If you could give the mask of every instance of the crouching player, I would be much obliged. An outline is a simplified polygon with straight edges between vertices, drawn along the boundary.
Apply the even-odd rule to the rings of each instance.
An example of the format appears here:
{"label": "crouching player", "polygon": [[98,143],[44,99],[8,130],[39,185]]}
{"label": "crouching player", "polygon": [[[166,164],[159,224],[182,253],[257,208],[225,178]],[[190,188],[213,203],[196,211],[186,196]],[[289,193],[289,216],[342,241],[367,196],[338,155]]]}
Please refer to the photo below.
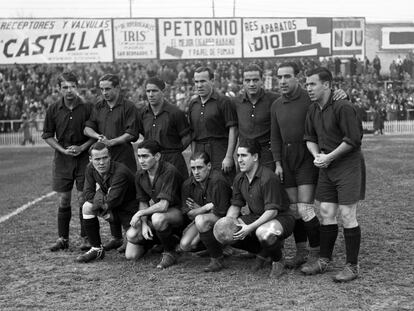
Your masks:
{"label": "crouching player", "polygon": [[[252,270],[257,271],[263,267],[268,259],[272,260],[272,268],[270,276],[276,278],[284,274],[284,261],[282,251],[282,241],[293,233],[295,218],[289,208],[289,199],[276,174],[268,168],[260,165],[261,146],[256,140],[241,140],[237,152],[238,161],[240,168],[240,172],[236,177],[233,184],[233,193],[230,207],[227,212],[227,217],[238,218],[238,229],[233,236],[235,242],[232,246],[257,254]],[[215,240],[211,239],[205,244],[212,258],[221,258],[221,245]],[[250,211],[249,215],[241,215],[241,208],[247,204]]]}
{"label": "crouching player", "polygon": [[97,259],[103,259],[106,254],[102,245],[99,231],[100,227],[97,216],[103,217],[110,222],[113,221],[119,221],[126,231],[129,227],[130,220],[137,210],[138,205],[135,196],[134,175],[124,164],[111,160],[108,148],[103,142],[97,142],[91,146],[89,151],[90,161],[86,169],[85,176],[85,180],[84,193],[86,201],[83,205],[82,211],[85,230],[89,241],[92,247],[89,251],[75,258],[77,262],[88,262]]}
{"label": "crouching player", "polygon": [[181,200],[181,188],[183,181],[180,173],[172,164],[160,160],[161,156],[161,148],[158,142],[151,140],[142,141],[138,146],[138,160],[141,168],[137,173],[135,178],[136,196],[139,203],[139,211],[133,215],[130,223],[131,227],[127,232],[127,236],[128,242],[125,254],[127,259],[131,259],[136,260],[142,257],[148,249],[159,242],[163,247],[164,251],[161,262],[156,267],[161,269],[166,268],[176,263],[177,259],[177,255],[175,249],[179,241],[179,239],[175,233],[179,233],[183,225],[183,216],[180,208]]}
{"label": "crouching player", "polygon": [[[206,240],[211,233],[211,231],[216,221],[221,217],[225,216],[230,204],[231,195],[232,193],[231,188],[226,179],[219,170],[212,170],[212,168],[209,155],[205,152],[197,152],[190,157],[190,167],[193,175],[184,182],[182,192],[182,210],[192,222],[188,226],[184,232],[180,244],[181,251],[191,251],[196,249],[201,240]],[[219,262],[213,262],[203,270],[207,271],[221,269]]]}

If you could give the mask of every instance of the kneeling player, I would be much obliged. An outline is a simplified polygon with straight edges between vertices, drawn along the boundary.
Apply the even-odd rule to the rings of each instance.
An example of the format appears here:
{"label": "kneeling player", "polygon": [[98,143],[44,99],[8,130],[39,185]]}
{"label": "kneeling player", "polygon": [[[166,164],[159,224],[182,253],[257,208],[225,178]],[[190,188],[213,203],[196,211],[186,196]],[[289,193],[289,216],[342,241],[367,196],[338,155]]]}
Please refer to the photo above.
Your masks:
{"label": "kneeling player", "polygon": [[91,146],[89,151],[90,157],[90,162],[86,168],[84,192],[86,201],[83,205],[82,209],[84,225],[87,236],[92,248],[87,252],[77,257],[75,261],[82,262],[88,262],[97,259],[103,259],[105,255],[104,249],[101,243],[99,223],[97,216],[101,216],[110,222],[116,220],[122,224],[126,231],[129,227],[129,222],[137,210],[137,202],[135,197],[134,176],[132,172],[123,164],[111,160],[107,146],[101,142],[97,142]]}
{"label": "kneeling player", "polygon": [[181,200],[181,187],[183,181],[181,175],[178,171],[172,164],[160,160],[161,156],[161,148],[157,141],[151,140],[142,141],[138,146],[138,159],[141,169],[136,173],[135,182],[139,210],[132,218],[130,223],[131,227],[127,232],[127,236],[128,242],[125,254],[127,259],[132,259],[136,260],[142,257],[148,249],[158,242],[162,244],[164,251],[162,259],[156,267],[161,269],[166,268],[176,263],[177,257],[175,250],[179,240],[174,231],[179,232],[183,224],[183,216],[180,208]]}
{"label": "kneeling player", "polygon": [[[276,278],[284,273],[284,261],[282,251],[282,241],[293,233],[295,218],[289,208],[289,199],[274,172],[260,164],[260,146],[255,140],[245,140],[240,142],[237,153],[240,172],[236,177],[233,184],[233,194],[230,207],[227,213],[228,217],[238,218],[239,230],[234,233],[233,238],[236,242],[233,247],[240,248],[258,254],[251,270],[256,271],[262,268],[269,257],[272,262],[272,268],[270,276]],[[217,259],[221,257],[221,245],[210,235],[209,241],[203,241],[210,252],[211,257]],[[241,215],[241,208],[247,204],[250,211],[250,215]]]}
{"label": "kneeling player", "polygon": [[[200,241],[213,227],[216,221],[221,217],[225,216],[230,203],[231,195],[231,188],[226,179],[219,170],[212,170],[209,154],[202,152],[197,152],[190,157],[190,167],[193,175],[183,183],[182,195],[183,213],[187,215],[189,219],[193,221],[185,230],[180,243],[181,250],[186,251],[190,251],[195,249]],[[216,265],[210,265],[204,270],[208,271],[217,269]]]}

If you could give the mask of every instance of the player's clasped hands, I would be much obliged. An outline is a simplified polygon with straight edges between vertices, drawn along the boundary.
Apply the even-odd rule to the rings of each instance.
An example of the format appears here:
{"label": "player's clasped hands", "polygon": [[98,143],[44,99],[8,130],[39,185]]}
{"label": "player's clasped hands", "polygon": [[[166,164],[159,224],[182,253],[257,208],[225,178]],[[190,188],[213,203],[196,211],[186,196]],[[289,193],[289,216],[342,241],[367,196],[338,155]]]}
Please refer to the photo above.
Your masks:
{"label": "player's clasped hands", "polygon": [[82,151],[81,147],[76,145],[73,145],[66,148],[66,149],[68,153],[68,155],[74,156],[78,156]]}
{"label": "player's clasped hands", "polygon": [[201,206],[197,204],[193,199],[189,197],[189,198],[186,199],[186,205],[191,209],[195,209],[200,207]]}
{"label": "player's clasped hands", "polygon": [[318,153],[320,154],[317,154],[314,160],[314,165],[319,168],[327,168],[331,162],[332,161],[329,157],[328,155],[322,153]]}
{"label": "player's clasped hands", "polygon": [[104,143],[107,147],[111,147],[112,145],[112,143],[110,139],[109,139],[105,136],[101,134],[102,135],[99,135],[98,141]]}

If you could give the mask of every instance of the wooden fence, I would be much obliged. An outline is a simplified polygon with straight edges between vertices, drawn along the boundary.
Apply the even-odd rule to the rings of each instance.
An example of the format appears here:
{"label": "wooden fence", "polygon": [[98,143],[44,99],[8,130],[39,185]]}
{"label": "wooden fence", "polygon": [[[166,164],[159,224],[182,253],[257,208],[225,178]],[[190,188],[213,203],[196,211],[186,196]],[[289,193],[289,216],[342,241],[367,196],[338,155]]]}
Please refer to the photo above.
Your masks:
{"label": "wooden fence", "polygon": [[[409,120],[407,121],[386,121],[384,125],[384,132],[387,134],[414,134],[414,120]],[[5,133],[0,133],[0,145],[19,145],[23,140],[23,132],[18,132],[17,130],[19,127],[21,122],[17,120],[14,120],[14,127],[9,128],[12,131]],[[45,144],[44,140],[41,137],[42,134],[41,129],[43,126],[43,120],[38,121],[37,127],[32,126],[30,130],[34,141],[37,145],[41,144]],[[363,128],[369,132],[373,132],[373,121],[363,122]],[[0,121],[0,128],[3,128],[2,123],[11,121]]]}

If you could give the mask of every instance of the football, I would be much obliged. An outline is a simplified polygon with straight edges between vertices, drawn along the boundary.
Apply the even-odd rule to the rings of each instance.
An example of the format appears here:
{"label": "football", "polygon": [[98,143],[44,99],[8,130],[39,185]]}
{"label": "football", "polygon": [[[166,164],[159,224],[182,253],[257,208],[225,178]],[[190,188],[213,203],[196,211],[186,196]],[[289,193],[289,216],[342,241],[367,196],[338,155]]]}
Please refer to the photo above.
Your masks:
{"label": "football", "polygon": [[224,245],[227,245],[232,244],[236,242],[233,238],[233,234],[239,230],[239,227],[236,225],[239,223],[237,219],[232,217],[223,217],[216,222],[214,227],[213,229],[213,233],[215,237],[218,242]]}

